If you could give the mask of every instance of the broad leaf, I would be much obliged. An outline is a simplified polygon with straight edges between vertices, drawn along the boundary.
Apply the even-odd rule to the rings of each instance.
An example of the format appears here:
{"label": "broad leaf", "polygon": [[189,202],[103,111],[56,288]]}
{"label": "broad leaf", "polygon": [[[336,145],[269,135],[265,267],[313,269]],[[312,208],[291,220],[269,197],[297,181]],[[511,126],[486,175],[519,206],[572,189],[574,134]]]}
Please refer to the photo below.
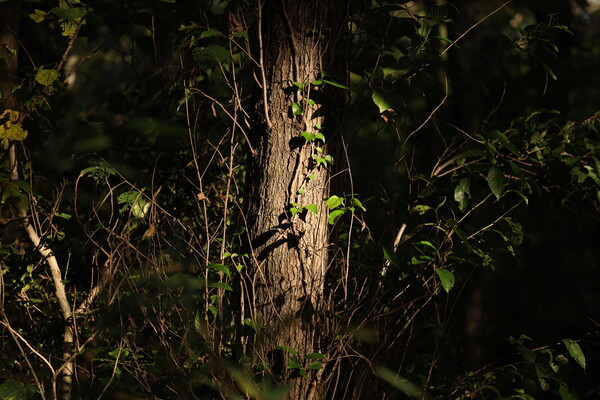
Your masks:
{"label": "broad leaf", "polygon": [[344,199],[336,195],[332,195],[326,202],[327,207],[331,210],[335,209],[336,208],[344,203]]}
{"label": "broad leaf", "polygon": [[332,225],[335,224],[335,223],[340,216],[345,213],[345,210],[335,210],[331,212],[330,211],[328,218],[328,223]]}
{"label": "broad leaf", "polygon": [[581,348],[577,342],[571,339],[563,339],[563,342],[568,351],[571,356],[583,369],[585,372],[586,366],[586,360]]}
{"label": "broad leaf", "polygon": [[455,189],[454,196],[455,201],[459,202],[459,207],[460,211],[464,211],[468,204],[468,199],[471,197],[470,192],[470,178],[462,178],[459,182]]}
{"label": "broad leaf", "polygon": [[35,79],[36,81],[46,87],[51,85],[57,80],[60,75],[59,71],[55,69],[41,69],[36,72]]}
{"label": "broad leaf", "polygon": [[497,167],[492,167],[489,171],[487,177],[487,181],[490,188],[492,192],[498,200],[502,196],[505,180],[504,175],[502,171]]}
{"label": "broad leaf", "polygon": [[454,274],[450,271],[446,269],[436,269],[435,271],[439,278],[441,282],[443,289],[447,292],[449,292],[453,287],[455,283],[455,279]]}

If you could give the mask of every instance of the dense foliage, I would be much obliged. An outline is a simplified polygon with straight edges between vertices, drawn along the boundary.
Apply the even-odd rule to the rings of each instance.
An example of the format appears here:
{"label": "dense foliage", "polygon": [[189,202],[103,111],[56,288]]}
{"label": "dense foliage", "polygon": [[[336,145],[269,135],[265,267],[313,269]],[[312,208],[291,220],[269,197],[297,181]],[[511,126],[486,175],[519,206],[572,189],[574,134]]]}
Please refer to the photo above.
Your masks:
{"label": "dense foliage", "polygon": [[[339,71],[322,71],[318,81],[290,83],[293,91],[319,87],[338,93],[344,134],[336,138],[320,132],[299,132],[300,145],[314,146],[315,166],[333,170],[327,211],[304,204],[290,204],[290,214],[328,212],[331,229],[322,351],[304,355],[285,348],[292,356],[286,367],[297,372],[295,380],[321,374],[329,398],[505,399],[598,398],[600,305],[598,251],[600,196],[600,77],[600,14],[593,2],[560,0],[553,6],[530,1],[485,2],[397,1],[349,1],[344,43],[348,63]],[[11,107],[6,93],[0,118],[2,219],[0,254],[0,399],[58,398],[67,364],[74,362],[73,393],[74,398],[156,399],[233,398],[275,399],[284,397],[289,384],[269,374],[269,366],[251,360],[251,342],[262,333],[246,300],[253,289],[245,210],[250,132],[260,80],[257,3],[241,1],[118,1],[0,1],[0,7],[19,7],[18,49],[5,48],[3,58],[18,54],[18,76],[11,87]],[[74,327],[73,349],[65,351],[65,320]],[[62,300],[51,265],[55,261],[67,295]],[[307,105],[290,101],[290,115],[301,115]],[[323,146],[330,146],[328,156],[320,156]]]}

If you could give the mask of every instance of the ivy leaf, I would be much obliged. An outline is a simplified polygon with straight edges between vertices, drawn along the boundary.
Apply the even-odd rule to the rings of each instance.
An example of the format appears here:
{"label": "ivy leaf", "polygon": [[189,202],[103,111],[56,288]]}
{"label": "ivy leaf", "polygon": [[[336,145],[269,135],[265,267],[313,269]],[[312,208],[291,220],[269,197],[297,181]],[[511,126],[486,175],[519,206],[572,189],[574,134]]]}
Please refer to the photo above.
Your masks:
{"label": "ivy leaf", "polygon": [[577,342],[571,339],[563,339],[562,343],[563,342],[568,351],[571,356],[583,369],[585,372],[586,366],[586,360],[581,348]]}
{"label": "ivy leaf", "polygon": [[455,283],[455,279],[454,274],[450,271],[446,269],[436,269],[435,271],[439,278],[441,282],[443,289],[447,292],[449,292],[453,287]]}
{"label": "ivy leaf", "polygon": [[[301,134],[301,136],[303,136],[305,140],[305,143],[307,143],[311,142],[315,140],[316,136],[315,134],[304,131],[302,131]],[[293,109],[293,104],[292,107],[292,112],[294,112]]]}
{"label": "ivy leaf", "polygon": [[501,170],[497,167],[492,167],[489,171],[487,177],[487,181],[490,188],[492,192],[496,197],[499,200],[503,192],[504,184],[505,180],[504,175]]}
{"label": "ivy leaf", "polygon": [[297,102],[294,102],[291,106],[291,110],[293,115],[301,115],[303,111],[303,109],[301,103]]}
{"label": "ivy leaf", "polygon": [[308,369],[313,370],[318,370],[322,368],[323,366],[323,364],[322,363],[318,361],[313,361],[315,362],[311,362],[308,368]]}
{"label": "ivy leaf", "polygon": [[464,211],[468,204],[468,199],[471,197],[470,192],[470,178],[462,178],[459,182],[455,189],[454,196],[455,201],[459,202],[459,207],[460,211]]}
{"label": "ivy leaf", "polygon": [[328,200],[327,198],[326,204],[329,209],[332,210],[336,208],[344,203],[344,199],[336,195],[332,195]]}
{"label": "ivy leaf", "polygon": [[339,210],[335,210],[329,213],[328,219],[328,223],[332,225],[335,224],[335,223],[340,216],[345,213],[345,210],[343,210],[337,209]]}
{"label": "ivy leaf", "polygon": [[59,71],[55,69],[44,69],[42,68],[36,72],[35,78],[36,82],[37,82],[47,87],[53,84],[57,80],[60,75]]}
{"label": "ivy leaf", "polygon": [[310,204],[304,208],[308,209],[307,210],[312,212],[316,215],[318,215],[318,209],[317,205],[313,204]]}
{"label": "ivy leaf", "polygon": [[299,359],[295,357],[289,359],[287,367],[289,369],[295,369],[303,367]]}

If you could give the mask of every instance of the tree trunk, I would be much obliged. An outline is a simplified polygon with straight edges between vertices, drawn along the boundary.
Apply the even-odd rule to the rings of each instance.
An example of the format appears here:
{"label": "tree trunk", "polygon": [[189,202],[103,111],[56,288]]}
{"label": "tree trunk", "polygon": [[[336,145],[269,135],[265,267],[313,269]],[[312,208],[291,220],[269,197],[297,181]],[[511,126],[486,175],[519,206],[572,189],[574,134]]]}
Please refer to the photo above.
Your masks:
{"label": "tree trunk", "polygon": [[[259,14],[261,38],[262,88],[256,97],[257,111],[252,139],[253,153],[250,158],[247,205],[249,229],[252,247],[253,299],[254,322],[260,327],[255,341],[254,362],[262,364],[280,382],[292,386],[288,398],[299,399],[314,399],[324,397],[319,371],[309,371],[306,377],[298,378],[311,361],[306,355],[320,350],[319,316],[324,306],[324,285],[328,259],[328,212],[325,201],[328,196],[330,166],[325,157],[327,150],[321,140],[306,140],[301,133],[322,133],[327,141],[334,136],[335,124],[330,122],[331,111],[323,85],[310,85],[325,72],[333,72],[338,37],[344,23],[347,5],[342,1],[304,1],[267,0]],[[301,368],[287,368],[290,361],[297,364]]]}

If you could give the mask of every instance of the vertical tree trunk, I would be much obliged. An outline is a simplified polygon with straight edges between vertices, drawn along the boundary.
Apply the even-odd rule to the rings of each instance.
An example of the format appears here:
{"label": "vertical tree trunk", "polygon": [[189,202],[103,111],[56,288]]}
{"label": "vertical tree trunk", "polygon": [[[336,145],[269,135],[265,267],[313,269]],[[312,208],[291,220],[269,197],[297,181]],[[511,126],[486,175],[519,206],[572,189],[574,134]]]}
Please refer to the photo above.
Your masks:
{"label": "vertical tree trunk", "polygon": [[[31,223],[25,209],[19,203],[16,207],[16,213],[22,220],[23,226],[34,246],[49,265],[56,289],[56,295],[61,308],[61,313],[65,323],[63,334],[63,362],[58,380],[58,394],[53,390],[55,397],[64,400],[71,400],[74,366],[72,358],[72,353],[74,338],[74,330],[71,309],[62,280],[62,274],[52,250],[42,243],[40,237]],[[19,109],[19,105],[12,95],[12,89],[16,85],[18,77],[18,59],[17,52],[19,48],[18,35],[20,11],[20,1],[8,1],[0,5],[0,57],[3,64],[0,68],[0,104],[2,109]],[[17,159],[14,142],[9,149],[9,169],[11,180],[18,180]]]}
{"label": "vertical tree trunk", "polygon": [[[309,84],[321,76],[321,72],[332,72],[334,65],[338,36],[345,20],[346,6],[344,1],[303,1],[267,0],[262,7],[261,27],[262,41],[263,85],[256,99],[258,109],[252,143],[254,150],[249,167],[248,218],[253,254],[254,301],[253,306],[255,323],[261,328],[255,342],[254,361],[265,365],[275,378],[291,385],[290,399],[315,399],[323,396],[318,373],[310,370],[307,377],[298,379],[300,368],[288,369],[288,362],[295,357],[305,368],[309,363],[305,355],[320,351],[318,315],[323,308],[325,275],[328,264],[328,231],[326,199],[328,195],[330,167],[316,159],[324,158],[327,150],[320,140],[306,142],[301,132],[322,133],[328,141],[334,134],[327,116],[331,114],[323,86]],[[294,115],[292,103],[302,108],[302,114]],[[300,209],[307,207],[294,215],[292,208]],[[294,83],[303,85],[302,91]],[[323,147],[323,153],[316,148]]]}

